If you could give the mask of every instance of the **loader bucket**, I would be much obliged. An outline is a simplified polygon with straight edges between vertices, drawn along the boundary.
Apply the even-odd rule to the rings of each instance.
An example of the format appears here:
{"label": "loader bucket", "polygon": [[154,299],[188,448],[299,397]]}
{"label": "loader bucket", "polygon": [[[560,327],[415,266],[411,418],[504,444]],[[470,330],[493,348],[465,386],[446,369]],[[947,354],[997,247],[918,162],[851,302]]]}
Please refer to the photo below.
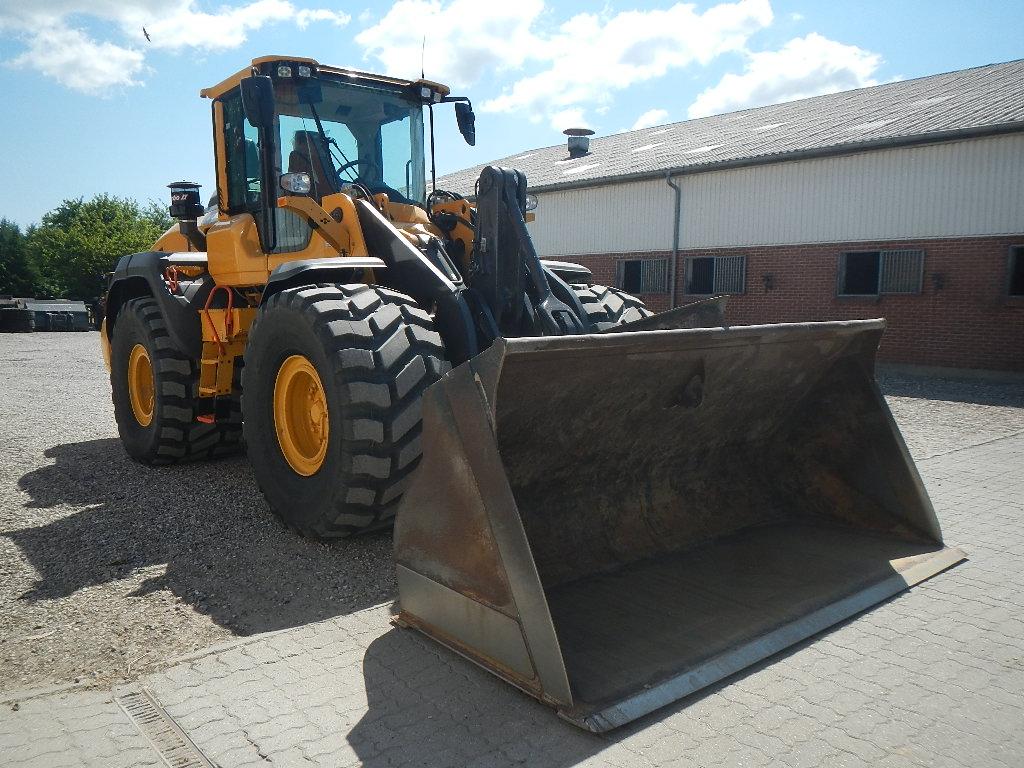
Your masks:
{"label": "loader bucket", "polygon": [[400,607],[397,622],[417,628],[548,704],[577,726],[598,732],[617,727],[728,676],[874,605],[964,559],[961,551],[943,546],[939,524],[911,458],[873,377],[874,357],[885,321],[864,321],[610,333],[601,335],[505,339],[448,374],[424,394],[423,460],[396,516],[395,541]]}

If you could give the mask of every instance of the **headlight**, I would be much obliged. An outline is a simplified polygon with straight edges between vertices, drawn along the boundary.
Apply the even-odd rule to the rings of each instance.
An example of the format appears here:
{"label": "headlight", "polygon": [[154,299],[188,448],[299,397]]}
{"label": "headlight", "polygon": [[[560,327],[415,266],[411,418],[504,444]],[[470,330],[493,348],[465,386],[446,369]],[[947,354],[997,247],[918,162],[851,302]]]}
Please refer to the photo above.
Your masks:
{"label": "headlight", "polygon": [[535,210],[538,206],[538,199],[535,195],[531,194],[526,195],[525,211],[531,211]]}
{"label": "headlight", "polygon": [[295,194],[309,194],[311,187],[311,180],[309,174],[304,172],[284,173],[280,178],[280,185],[282,189]]}
{"label": "headlight", "polygon": [[311,77],[312,73],[312,69],[307,65],[299,65],[297,69],[298,73],[298,77],[302,78],[306,78]]}
{"label": "headlight", "polygon": [[291,66],[287,65],[279,65],[277,69],[277,73],[278,77],[283,78],[292,78],[292,70]]}

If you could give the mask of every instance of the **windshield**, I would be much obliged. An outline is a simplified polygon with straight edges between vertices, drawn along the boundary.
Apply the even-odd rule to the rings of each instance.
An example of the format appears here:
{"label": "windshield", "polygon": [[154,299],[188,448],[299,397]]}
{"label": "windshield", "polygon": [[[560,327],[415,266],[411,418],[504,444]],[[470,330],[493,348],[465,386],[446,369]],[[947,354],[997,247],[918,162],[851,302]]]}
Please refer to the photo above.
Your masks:
{"label": "windshield", "polygon": [[384,192],[393,201],[424,204],[425,198],[425,181],[422,112],[422,106],[388,90],[323,80],[307,81],[277,81],[275,91],[280,127],[281,172],[305,172],[311,176],[311,195],[317,199],[350,183],[360,183],[375,193]]}

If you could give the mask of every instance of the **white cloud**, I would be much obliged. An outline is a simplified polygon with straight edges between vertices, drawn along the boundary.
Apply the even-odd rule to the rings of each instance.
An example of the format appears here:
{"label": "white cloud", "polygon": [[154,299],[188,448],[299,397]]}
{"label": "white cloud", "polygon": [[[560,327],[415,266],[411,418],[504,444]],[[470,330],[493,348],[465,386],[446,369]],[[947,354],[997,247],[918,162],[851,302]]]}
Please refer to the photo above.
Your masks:
{"label": "white cloud", "polygon": [[[314,8],[299,8],[289,0],[259,0],[222,6],[213,12],[202,11],[197,0],[35,0],[20,5],[0,4],[0,35],[14,36],[24,43],[26,50],[5,63],[13,67],[33,69],[73,89],[89,92],[100,92],[111,87],[138,85],[145,66],[144,57],[149,48],[173,50],[224,50],[238,47],[245,42],[249,33],[272,23],[292,22],[304,30],[310,23],[327,22],[343,27],[351,18],[343,12]],[[86,19],[98,22],[95,27],[110,31],[112,39],[96,40],[74,24]],[[148,42],[143,35],[143,26],[151,37]]]}
{"label": "white cloud", "polygon": [[579,108],[569,108],[564,110],[560,110],[551,115],[550,120],[550,125],[557,131],[561,132],[568,128],[590,128],[591,126],[587,120],[583,109]]}
{"label": "white cloud", "polygon": [[750,53],[743,74],[727,74],[715,85],[703,91],[689,108],[688,117],[693,118],[878,84],[874,76],[882,61],[881,55],[850,45],[842,44],[812,32],[805,37],[792,39],[777,51]]}
{"label": "white cloud", "polygon": [[295,21],[300,30],[306,29],[311,22],[322,21],[330,22],[339,27],[346,26],[351,20],[351,15],[340,11],[333,11],[325,9],[303,9],[298,11],[295,17]]}
{"label": "white cloud", "polygon": [[651,109],[640,115],[635,122],[630,130],[637,130],[657,125],[665,121],[669,115],[668,111],[663,109]]}
{"label": "white cloud", "polygon": [[489,70],[519,67],[545,44],[530,30],[545,6],[542,0],[522,0],[516,3],[482,3],[477,0],[398,0],[378,22],[359,33],[354,40],[363,47],[365,56],[376,59],[388,74],[403,77],[417,77],[423,67],[428,78],[443,81],[459,88],[473,84]]}
{"label": "white cloud", "polygon": [[554,34],[537,38],[534,56],[545,61],[546,66],[539,72],[521,79],[499,96],[483,103],[482,110],[495,112],[526,112],[536,121],[546,114],[571,107],[593,107],[606,104],[612,100],[615,92],[664,75],[671,70],[694,64],[706,64],[723,53],[743,50],[750,35],[772,23],[773,14],[768,0],[738,0],[731,3],[720,3],[699,14],[693,4],[678,3],[664,10],[626,11],[613,15],[579,14],[561,25]]}
{"label": "white cloud", "polygon": [[163,11],[155,14],[147,8],[126,6],[118,18],[124,32],[128,34],[145,27],[151,37],[151,47],[173,49],[188,47],[210,50],[225,50],[237,47],[244,43],[250,31],[257,30],[269,23],[289,20],[297,16],[296,8],[286,0],[258,0],[235,7],[223,7],[215,13],[208,13],[198,10],[193,1],[168,3]]}
{"label": "white cloud", "polygon": [[[397,0],[382,18],[355,37],[367,57],[375,59],[391,74],[408,77],[418,75],[423,58],[426,75],[462,89],[499,72],[520,71],[533,64],[535,70],[480,106],[483,111],[525,113],[535,122],[546,120],[563,127],[570,116],[585,124],[585,111],[600,113],[613,100],[615,92],[693,63],[705,64],[724,52],[742,50],[749,36],[773,21],[769,0],[741,0],[722,2],[699,14],[694,4],[680,2],[666,9],[578,14],[556,27],[544,26],[550,17],[542,0],[523,0],[518,3],[481,3],[476,0]],[[425,36],[425,57],[421,54]]]}
{"label": "white cloud", "polygon": [[127,86],[139,84],[135,77],[142,71],[144,55],[140,51],[130,48],[124,48],[108,43],[98,43],[92,40],[80,30],[57,26],[37,28],[29,39],[27,49],[20,55],[9,62],[11,66],[37,71],[74,89],[84,91],[93,91],[114,86]]}

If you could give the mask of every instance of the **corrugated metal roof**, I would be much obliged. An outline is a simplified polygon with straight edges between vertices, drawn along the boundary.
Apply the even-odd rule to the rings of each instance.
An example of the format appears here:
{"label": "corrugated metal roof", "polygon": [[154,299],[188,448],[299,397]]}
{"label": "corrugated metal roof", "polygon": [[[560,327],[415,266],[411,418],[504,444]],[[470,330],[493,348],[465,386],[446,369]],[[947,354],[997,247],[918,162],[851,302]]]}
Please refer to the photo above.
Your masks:
{"label": "corrugated metal roof", "polygon": [[1024,59],[1014,61],[897,82],[605,136],[592,138],[588,155],[570,159],[565,143],[531,150],[440,177],[437,187],[470,195],[482,167],[492,164],[521,169],[526,172],[531,190],[582,186],[661,175],[669,171],[684,173],[806,156],[850,152],[876,147],[1009,130],[1024,131]]}

